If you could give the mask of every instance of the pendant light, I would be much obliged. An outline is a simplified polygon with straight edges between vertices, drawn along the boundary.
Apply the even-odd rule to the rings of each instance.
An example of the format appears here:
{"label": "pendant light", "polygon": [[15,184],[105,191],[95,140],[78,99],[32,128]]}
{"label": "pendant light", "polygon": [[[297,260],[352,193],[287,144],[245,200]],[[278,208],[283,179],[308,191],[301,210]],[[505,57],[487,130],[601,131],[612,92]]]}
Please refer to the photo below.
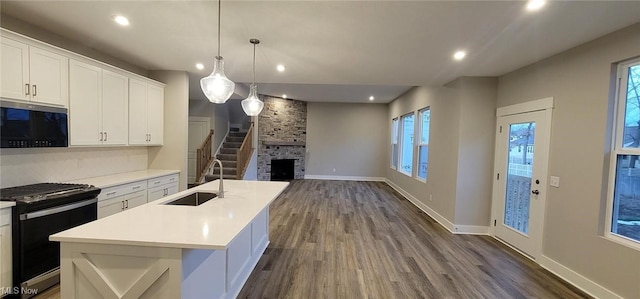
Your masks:
{"label": "pendant light", "polygon": [[242,107],[245,113],[249,116],[255,116],[259,115],[263,108],[264,104],[257,96],[257,86],[255,83],[255,53],[256,45],[261,42],[257,39],[250,39],[250,43],[253,44],[254,49],[253,50],[253,80],[251,86],[250,84],[250,89],[249,96],[241,102]]}
{"label": "pendant light", "polygon": [[209,76],[205,77],[200,80],[202,90],[211,103],[224,104],[231,96],[235,89],[235,83],[228,79],[224,73],[224,62],[222,57],[220,54],[220,40],[221,6],[221,0],[218,0],[218,52],[215,58],[213,71]]}

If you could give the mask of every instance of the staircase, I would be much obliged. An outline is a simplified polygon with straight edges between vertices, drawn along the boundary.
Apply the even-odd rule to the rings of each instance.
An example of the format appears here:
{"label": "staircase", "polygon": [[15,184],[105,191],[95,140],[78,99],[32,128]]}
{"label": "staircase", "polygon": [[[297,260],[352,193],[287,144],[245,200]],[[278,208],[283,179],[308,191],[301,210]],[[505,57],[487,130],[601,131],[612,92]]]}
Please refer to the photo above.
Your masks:
{"label": "staircase", "polygon": [[[223,177],[226,179],[237,179],[237,155],[247,133],[245,132],[239,132],[238,128],[230,128],[228,135],[223,144],[218,155],[215,157],[221,161],[223,166]],[[214,179],[220,178],[219,177],[220,170],[218,164],[216,164],[213,171],[214,175]]]}

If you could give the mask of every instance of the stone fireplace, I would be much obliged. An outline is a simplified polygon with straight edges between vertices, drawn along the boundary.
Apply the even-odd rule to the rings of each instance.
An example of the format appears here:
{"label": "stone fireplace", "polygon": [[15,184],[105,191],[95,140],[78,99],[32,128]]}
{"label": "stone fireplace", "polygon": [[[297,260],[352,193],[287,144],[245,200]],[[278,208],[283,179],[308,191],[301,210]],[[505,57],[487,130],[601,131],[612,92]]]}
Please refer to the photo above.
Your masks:
{"label": "stone fireplace", "polygon": [[307,107],[306,102],[272,97],[261,97],[265,104],[263,109],[258,118],[258,180],[268,181],[271,180],[272,170],[272,160],[293,160],[293,179],[304,179],[306,160],[306,135]]}

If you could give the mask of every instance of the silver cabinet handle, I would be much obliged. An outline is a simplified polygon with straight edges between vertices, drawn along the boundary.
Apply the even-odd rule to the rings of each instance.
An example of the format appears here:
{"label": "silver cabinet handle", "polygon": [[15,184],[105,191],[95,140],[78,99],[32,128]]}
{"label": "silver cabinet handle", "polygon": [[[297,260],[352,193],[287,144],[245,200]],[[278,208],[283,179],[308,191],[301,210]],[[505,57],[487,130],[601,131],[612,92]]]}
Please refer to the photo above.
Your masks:
{"label": "silver cabinet handle", "polygon": [[151,141],[153,139],[151,138],[152,136],[150,133],[149,135],[149,140],[147,141]]}
{"label": "silver cabinet handle", "polygon": [[126,200],[126,207],[124,207],[128,209],[128,200]]}
{"label": "silver cabinet handle", "polygon": [[112,195],[117,193],[117,191],[112,191],[114,192],[109,192],[105,195]]}
{"label": "silver cabinet handle", "polygon": [[125,205],[123,200],[121,203],[122,204],[122,208],[120,209],[124,210],[125,209]]}
{"label": "silver cabinet handle", "polygon": [[133,186],[132,189],[133,190],[139,189],[141,186]]}
{"label": "silver cabinet handle", "polygon": [[30,86],[27,82],[25,85],[25,95],[29,95],[30,93]]}
{"label": "silver cabinet handle", "polygon": [[107,141],[108,137],[107,132],[104,132],[104,141]]}
{"label": "silver cabinet handle", "polygon": [[100,137],[101,135],[100,140],[101,141],[105,141],[103,140],[104,138],[103,137],[104,133],[102,132],[100,132]]}
{"label": "silver cabinet handle", "polygon": [[33,88],[33,96],[35,97],[37,94],[37,87],[34,83]]}

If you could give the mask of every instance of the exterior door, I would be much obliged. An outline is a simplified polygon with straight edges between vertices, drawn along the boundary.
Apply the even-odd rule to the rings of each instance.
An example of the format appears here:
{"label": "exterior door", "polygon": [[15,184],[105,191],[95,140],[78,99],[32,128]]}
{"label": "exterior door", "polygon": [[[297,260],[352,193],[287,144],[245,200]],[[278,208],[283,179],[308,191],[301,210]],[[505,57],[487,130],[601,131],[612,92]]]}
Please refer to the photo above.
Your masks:
{"label": "exterior door", "polygon": [[535,259],[539,257],[541,251],[544,210],[547,186],[547,172],[551,117],[551,108],[533,111],[520,111],[516,110],[498,111],[495,160],[495,175],[493,213],[494,224],[493,235],[524,253]]}

